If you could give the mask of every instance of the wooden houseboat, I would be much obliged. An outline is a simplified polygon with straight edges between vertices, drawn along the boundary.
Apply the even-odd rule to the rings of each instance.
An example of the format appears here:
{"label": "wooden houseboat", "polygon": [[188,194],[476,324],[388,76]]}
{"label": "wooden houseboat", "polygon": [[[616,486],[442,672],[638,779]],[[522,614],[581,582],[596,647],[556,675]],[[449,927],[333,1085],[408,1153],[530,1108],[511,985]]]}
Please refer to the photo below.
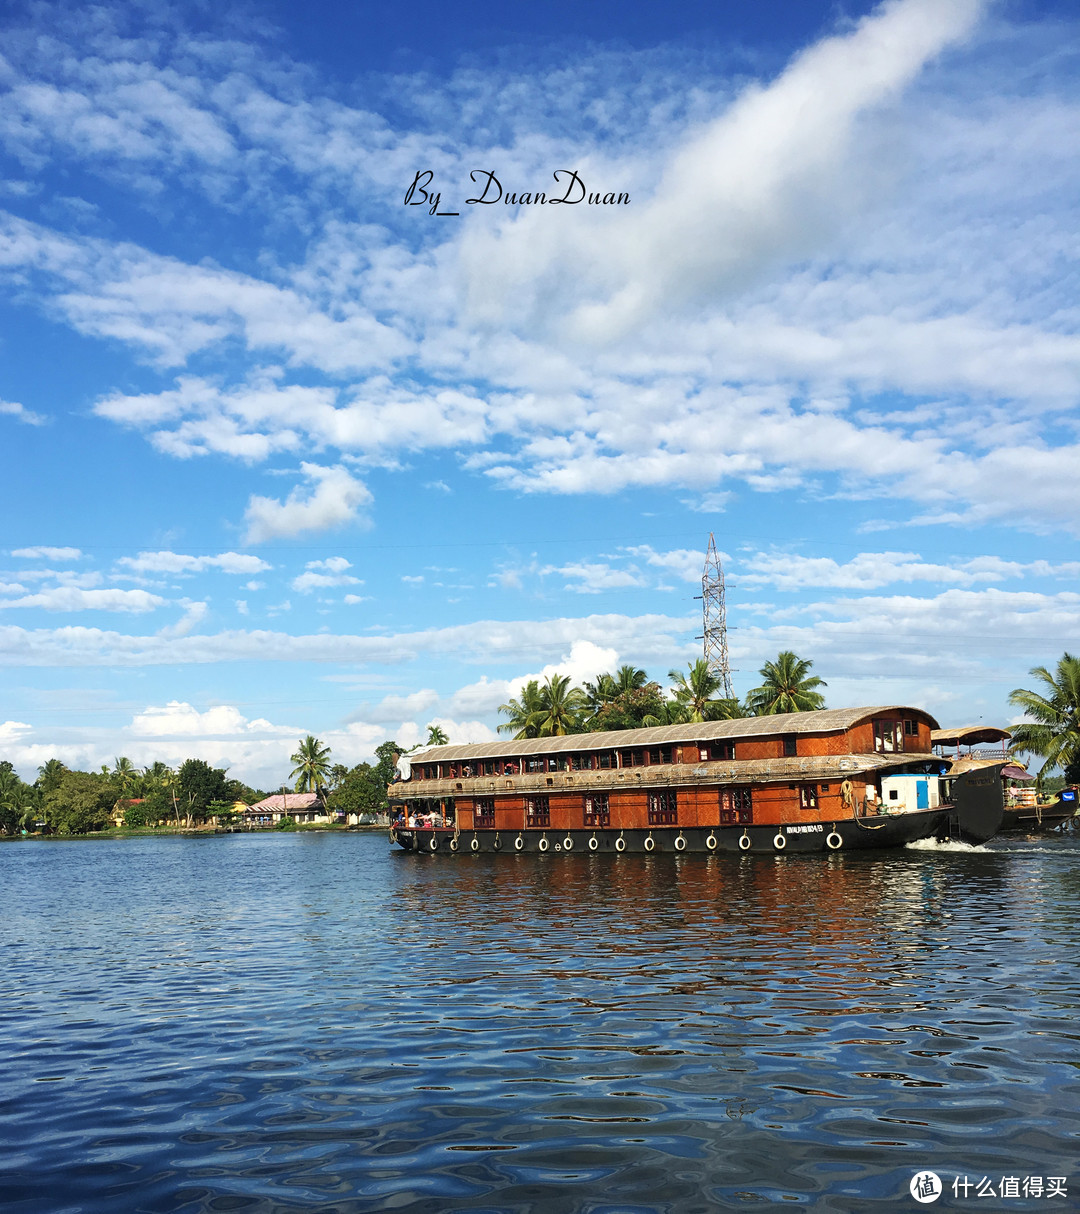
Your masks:
{"label": "wooden houseboat", "polygon": [[978,725],[936,730],[932,733],[932,744],[942,756],[953,750],[953,773],[991,766],[998,770],[1003,786],[1004,812],[999,834],[1038,834],[1056,830],[1077,816],[1077,789],[1065,788],[1056,797],[1040,797],[1036,780],[1019,761],[1009,755],[1010,731],[999,727]]}
{"label": "wooden houseboat", "polygon": [[932,754],[931,735],[938,725],[928,713],[905,705],[830,710],[620,731],[431,748],[399,762],[399,777],[390,787],[393,841],[408,851],[533,852],[582,850],[612,852],[817,852],[898,846],[927,837],[982,842],[996,834],[1002,819],[1002,782],[994,766],[952,774],[952,760]]}

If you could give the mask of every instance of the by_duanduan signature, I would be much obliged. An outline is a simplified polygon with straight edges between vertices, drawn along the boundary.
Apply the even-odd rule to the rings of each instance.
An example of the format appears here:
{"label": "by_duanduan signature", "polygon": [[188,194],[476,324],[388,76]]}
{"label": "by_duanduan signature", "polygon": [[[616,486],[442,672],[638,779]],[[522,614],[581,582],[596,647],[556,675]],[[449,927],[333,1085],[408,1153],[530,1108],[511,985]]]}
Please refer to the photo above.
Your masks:
{"label": "by_duanduan signature", "polygon": [[[631,199],[628,192],[590,191],[576,170],[554,170],[555,187],[550,191],[506,191],[493,170],[472,170],[469,177],[475,188],[475,196],[466,198],[465,205],[490,205],[501,203],[512,206],[565,204],[570,205],[628,205]],[[417,171],[404,197],[404,206],[426,206],[430,215],[459,216],[461,211],[442,209],[441,191],[433,190],[434,172],[430,170]]]}

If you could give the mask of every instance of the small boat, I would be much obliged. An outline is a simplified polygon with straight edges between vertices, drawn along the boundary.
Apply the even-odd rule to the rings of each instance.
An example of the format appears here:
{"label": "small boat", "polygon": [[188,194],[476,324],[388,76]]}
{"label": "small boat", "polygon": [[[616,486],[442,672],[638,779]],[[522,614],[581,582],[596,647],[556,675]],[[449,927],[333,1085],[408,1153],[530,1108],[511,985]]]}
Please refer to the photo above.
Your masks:
{"label": "small boat", "polygon": [[979,725],[936,730],[932,733],[932,742],[940,755],[953,748],[953,772],[989,767],[997,769],[1003,785],[1004,813],[998,834],[1037,834],[1056,830],[1077,814],[1077,789],[1066,787],[1056,798],[1040,800],[1036,787],[1036,780],[1018,760],[1009,756],[1007,747],[1011,736],[1009,729]]}
{"label": "small boat", "polygon": [[478,852],[819,852],[894,847],[928,837],[983,843],[999,830],[1004,810],[1000,763],[954,770],[954,761],[932,754],[932,735],[939,725],[927,712],[906,705],[829,710],[598,733],[435,747],[399,761],[398,778],[389,788],[392,814],[391,840],[406,851],[433,853]]}

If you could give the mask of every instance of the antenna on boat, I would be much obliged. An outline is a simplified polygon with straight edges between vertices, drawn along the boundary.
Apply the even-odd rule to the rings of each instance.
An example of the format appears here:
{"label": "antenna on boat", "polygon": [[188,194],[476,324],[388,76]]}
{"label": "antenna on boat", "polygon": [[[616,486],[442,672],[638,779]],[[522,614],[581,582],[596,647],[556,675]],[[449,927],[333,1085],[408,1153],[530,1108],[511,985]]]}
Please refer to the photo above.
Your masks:
{"label": "antenna on boat", "polygon": [[704,656],[709,669],[720,681],[723,698],[733,699],[727,640],[725,584],[723,569],[716,547],[713,533],[711,532],[702,578],[703,626]]}

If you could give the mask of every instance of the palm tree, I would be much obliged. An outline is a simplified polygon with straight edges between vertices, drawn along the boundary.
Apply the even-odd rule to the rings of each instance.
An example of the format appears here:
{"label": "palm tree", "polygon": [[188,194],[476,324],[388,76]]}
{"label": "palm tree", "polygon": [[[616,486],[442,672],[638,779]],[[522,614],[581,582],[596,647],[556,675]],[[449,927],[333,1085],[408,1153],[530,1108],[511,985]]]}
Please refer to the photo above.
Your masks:
{"label": "palm tree", "polygon": [[791,651],[781,651],[775,661],[766,661],[760,671],[764,684],[748,693],[746,703],[751,714],[757,716],[817,710],[825,707],[825,698],[816,688],[828,686],[821,678],[809,676],[813,661],[801,659]]}
{"label": "palm tree", "polygon": [[1029,673],[1042,683],[1041,692],[1022,689],[1014,689],[1008,697],[1011,704],[1022,709],[1029,719],[1013,729],[1010,748],[1012,752],[1022,751],[1040,756],[1045,760],[1038,774],[1040,778],[1057,766],[1063,770],[1066,783],[1080,783],[1080,660],[1066,651],[1057,664],[1056,672],[1052,674],[1044,667],[1035,667]]}
{"label": "palm tree", "polygon": [[449,740],[447,735],[443,729],[438,725],[433,723],[428,726],[427,746],[443,746],[448,744]]}
{"label": "palm tree", "polygon": [[317,738],[309,734],[299,744],[298,751],[290,756],[290,761],[295,765],[290,777],[296,780],[296,791],[302,792],[316,791],[320,796],[330,777],[331,767],[329,760],[331,748],[322,744]]}
{"label": "palm tree", "polygon": [[623,695],[645,687],[648,682],[648,676],[646,671],[628,664],[623,664],[612,678],[616,695]]}
{"label": "palm tree", "polygon": [[54,790],[58,787],[63,776],[67,769],[60,760],[54,758],[48,760],[38,768],[38,776],[37,785],[42,792],[46,794]]}
{"label": "palm tree", "polygon": [[118,799],[122,800],[129,797],[139,777],[139,771],[127,756],[115,757],[113,770],[110,774],[118,793]]}
{"label": "palm tree", "polygon": [[538,737],[538,719],[543,707],[538,680],[529,680],[522,690],[520,700],[510,699],[507,703],[500,706],[498,711],[510,718],[507,722],[497,727],[499,733],[512,733],[515,740]]}
{"label": "palm tree", "polygon": [[562,676],[556,673],[549,676],[540,690],[540,709],[535,719],[538,736],[547,737],[579,732],[581,717],[587,706],[586,696],[579,688],[573,687],[569,676]]}
{"label": "palm tree", "polygon": [[721,679],[711,670],[705,658],[699,658],[695,663],[688,663],[687,674],[675,669],[669,671],[674,699],[687,712],[684,720],[695,722],[729,718],[743,715],[738,709],[737,701],[715,698],[722,685]]}
{"label": "palm tree", "polygon": [[676,700],[664,700],[658,713],[646,715],[641,722],[643,727],[653,727],[686,724],[691,720],[690,711],[687,705]]}

